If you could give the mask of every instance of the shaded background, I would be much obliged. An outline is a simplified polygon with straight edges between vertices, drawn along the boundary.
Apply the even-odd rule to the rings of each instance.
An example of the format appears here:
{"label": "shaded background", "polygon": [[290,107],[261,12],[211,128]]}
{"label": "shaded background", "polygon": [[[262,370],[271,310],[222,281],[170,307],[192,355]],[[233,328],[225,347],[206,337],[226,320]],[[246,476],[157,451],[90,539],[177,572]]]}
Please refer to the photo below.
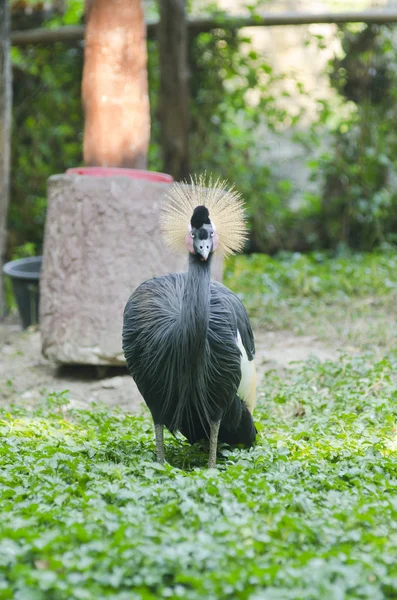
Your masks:
{"label": "shaded background", "polygon": [[[190,169],[194,173],[206,170],[234,182],[246,200],[250,216],[251,236],[247,251],[274,253],[284,250],[305,251],[320,249],[338,251],[342,249],[367,250],[395,242],[397,229],[395,182],[396,178],[396,95],[397,89],[396,26],[353,24],[341,27],[326,25],[259,27],[231,31],[221,28],[189,38],[190,100]],[[83,59],[83,42],[13,48],[13,119],[11,187],[7,250],[8,259],[40,253],[46,210],[46,181],[49,176],[81,163],[83,118],[80,94]],[[12,1],[12,29],[80,24],[83,19],[83,0],[65,0],[52,3]],[[298,10],[308,12],[377,9],[387,10],[397,6],[396,1],[319,1],[261,3],[260,9],[275,12]],[[158,109],[159,70],[157,41],[148,40],[149,84],[152,117],[149,169],[162,171]],[[238,14],[255,13],[256,7],[230,0],[210,4],[193,0],[188,5],[189,16],[225,11]],[[145,2],[147,18],[156,16],[156,3]]]}

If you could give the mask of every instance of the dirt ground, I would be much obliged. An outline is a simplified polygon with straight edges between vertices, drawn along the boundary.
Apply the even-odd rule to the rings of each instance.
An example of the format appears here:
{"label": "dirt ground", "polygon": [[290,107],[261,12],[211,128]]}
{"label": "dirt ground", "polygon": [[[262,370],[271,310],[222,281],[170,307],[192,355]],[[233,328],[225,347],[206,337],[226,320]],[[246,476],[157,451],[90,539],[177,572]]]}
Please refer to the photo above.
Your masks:
{"label": "dirt ground", "polygon": [[[12,317],[0,323],[0,405],[8,405],[12,403],[30,405],[49,393],[69,390],[69,397],[73,407],[88,408],[95,401],[111,406],[118,406],[127,411],[136,412],[140,407],[142,400],[132,379],[125,370],[119,368],[103,369],[87,366],[58,366],[51,363],[41,355],[40,331],[22,331],[17,317]],[[313,336],[297,336],[285,331],[270,332],[257,330],[256,335],[258,382],[262,380],[266,370],[277,367],[287,367],[291,362],[307,360],[312,354],[322,360],[337,358],[337,348],[328,347]]]}

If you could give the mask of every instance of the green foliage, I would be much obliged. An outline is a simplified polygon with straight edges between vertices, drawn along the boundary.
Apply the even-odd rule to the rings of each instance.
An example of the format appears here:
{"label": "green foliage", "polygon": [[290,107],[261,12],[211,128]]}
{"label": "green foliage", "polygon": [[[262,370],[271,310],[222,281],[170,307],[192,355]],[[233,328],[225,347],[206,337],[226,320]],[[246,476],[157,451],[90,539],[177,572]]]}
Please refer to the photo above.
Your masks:
{"label": "green foliage", "polygon": [[397,254],[391,251],[377,254],[357,254],[331,258],[324,253],[317,252],[312,254],[288,253],[281,254],[274,258],[265,255],[255,254],[248,256],[235,256],[228,260],[225,276],[226,285],[244,295],[258,294],[264,297],[284,298],[305,297],[326,298],[331,301],[341,296],[347,297],[374,295],[380,296],[397,291],[396,273],[397,269]]}
{"label": "green foliage", "polygon": [[[276,87],[285,77],[275,73],[267,61],[251,48],[250,38],[237,31],[219,28],[209,33],[203,33],[189,39],[190,91],[191,96],[190,113],[190,161],[193,173],[208,172],[234,183],[246,200],[251,229],[250,250],[272,252],[280,248],[305,247],[306,235],[302,235],[302,230],[308,229],[308,237],[312,232],[312,227],[306,227],[300,218],[288,206],[294,190],[290,180],[280,180],[264,162],[269,150],[267,138],[270,131],[273,136],[281,135],[282,127],[296,125],[301,115],[300,111],[288,113],[278,102]],[[152,128],[149,162],[151,168],[161,170],[160,125],[157,117],[158,73],[157,43],[149,42],[148,62]],[[292,239],[285,235],[286,230],[295,234]],[[214,10],[220,20],[223,11]],[[259,138],[258,131],[264,134]]]}
{"label": "green foliage", "polygon": [[344,255],[335,258],[319,252],[308,255],[283,253],[272,259],[265,255],[236,256],[228,260],[225,271],[225,283],[242,298],[256,327],[263,327],[270,331],[284,329],[299,335],[312,335],[338,347],[350,346],[359,349],[394,347],[397,334],[397,307],[396,252],[388,251],[383,253]]}
{"label": "green foliage", "polygon": [[249,38],[236,31],[217,29],[210,33],[202,33],[190,42],[191,84],[191,163],[196,171],[207,171],[223,177],[235,184],[246,200],[251,229],[251,250],[272,252],[276,249],[289,247],[283,238],[283,232],[294,218],[288,204],[294,191],[290,180],[280,180],[265,163],[265,156],[269,155],[268,137],[270,132],[275,137],[283,127],[295,125],[300,117],[300,113],[288,113],[278,102],[277,86],[283,78],[275,73],[267,61],[252,49]]}
{"label": "green foliage", "polygon": [[[367,27],[349,26],[339,32],[344,53],[331,61],[328,74],[339,98],[320,101],[321,110],[318,123],[306,134],[296,135],[296,126],[301,124],[302,110],[282,101],[286,97],[305,96],[304,86],[289,74],[277,74],[267,60],[252,49],[249,38],[237,31],[218,29],[189,38],[191,107],[190,159],[192,172],[208,171],[234,182],[246,200],[251,229],[249,251],[274,253],[280,250],[305,251],[345,247],[367,251],[386,241],[392,243],[396,242],[397,218],[397,197],[394,191],[396,176],[396,69],[393,27]],[[60,45],[13,50],[14,76],[14,109],[11,205],[9,219],[8,258],[13,257],[16,248],[28,242],[34,244],[36,254],[41,251],[46,205],[46,181],[49,176],[81,162],[83,120],[80,93],[83,53],[81,44],[74,47]],[[278,177],[275,166],[268,160],[274,140],[292,139],[294,130],[296,139],[306,145],[313,180],[317,183],[317,190],[304,193],[298,198],[291,180]],[[157,43],[148,41],[148,65],[152,131],[149,153],[149,169],[162,170],[158,108],[159,73]],[[46,26],[81,23],[83,7],[81,0],[69,0],[65,15],[54,15]],[[314,36],[320,48],[325,48],[323,36]],[[256,7],[254,3],[247,8],[255,15]],[[283,84],[288,77],[288,92]]]}
{"label": "green foliage", "polygon": [[[194,173],[206,170],[234,182],[247,199],[252,227],[252,249],[272,251],[283,246],[283,234],[287,221],[292,221],[288,203],[293,191],[289,181],[278,181],[260,156],[267,150],[265,141],[259,142],[257,132],[260,127],[263,131],[262,141],[266,139],[266,132],[270,129],[275,135],[280,126],[297,123],[300,114],[291,115],[278,105],[275,86],[281,79],[263,59],[249,47],[249,39],[238,32],[218,29],[211,33],[204,33],[190,40],[191,96],[191,165]],[[9,222],[9,256],[13,255],[15,247],[27,241],[35,243],[39,252],[42,239],[46,205],[46,181],[49,176],[81,162],[81,153],[83,120],[80,99],[80,87],[83,55],[81,46],[74,48],[59,44],[51,47],[35,47],[13,51],[14,74],[14,120],[12,197]],[[149,150],[149,168],[162,171],[158,114],[158,90],[159,82],[157,45],[155,41],[148,41],[148,67],[151,115],[151,142]],[[52,18],[48,26],[79,22],[81,18],[81,2],[71,2],[65,15]],[[302,232],[299,221],[295,230]]]}
{"label": "green foliage", "polygon": [[46,182],[49,177],[81,162],[82,132],[83,125],[80,92],[82,65],[82,49],[57,44],[52,47],[33,46],[22,50],[13,48],[13,121],[11,197],[8,228],[9,234],[8,253],[11,258],[15,253],[15,247],[28,243],[34,244],[38,255],[41,247],[46,210]]}
{"label": "green foliage", "polygon": [[[333,248],[341,244],[351,248],[368,251],[385,241],[396,241],[397,217],[397,198],[393,183],[397,174],[395,152],[397,140],[394,125],[397,119],[395,104],[397,93],[396,67],[394,47],[394,28],[371,26],[364,26],[359,31],[348,27],[340,30],[340,38],[344,54],[342,58],[336,57],[330,64],[330,81],[350,108],[331,130],[327,152],[323,153],[317,162],[312,163],[315,179],[322,183],[321,225],[320,229],[323,246]],[[327,123],[335,115],[328,103],[324,103],[320,124]]]}
{"label": "green foliage", "polygon": [[397,514],[395,501],[396,461],[396,355],[392,353],[384,360],[360,357],[321,364],[313,360],[282,377],[268,373],[256,414],[259,441],[251,451],[223,448],[216,472],[204,469],[205,453],[167,435],[167,465],[154,464],[153,430],[149,417],[109,412],[95,405],[91,412],[69,409],[63,397],[52,396],[49,403],[30,411],[16,408],[1,411],[0,486],[0,597],[5,599],[70,600],[78,599],[205,598],[278,599],[393,598],[397,595],[395,548]]}

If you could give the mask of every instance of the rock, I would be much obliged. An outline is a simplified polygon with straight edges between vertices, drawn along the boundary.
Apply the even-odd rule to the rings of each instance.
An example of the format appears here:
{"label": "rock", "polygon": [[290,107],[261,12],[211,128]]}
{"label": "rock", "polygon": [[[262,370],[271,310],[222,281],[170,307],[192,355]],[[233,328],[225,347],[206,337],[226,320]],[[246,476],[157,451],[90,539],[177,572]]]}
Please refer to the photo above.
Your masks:
{"label": "rock", "polygon": [[127,375],[123,377],[121,376],[120,376],[109,378],[105,380],[100,383],[100,388],[109,389],[114,389],[119,388],[122,386],[124,377],[130,377]]}
{"label": "rock", "polygon": [[[50,177],[48,185],[48,205],[40,289],[40,324],[43,354],[49,359],[66,364],[123,365],[124,361],[121,345],[121,334],[124,307],[130,295],[138,285],[149,278],[170,272],[186,270],[187,258],[173,255],[164,246],[159,229],[159,206],[170,184],[130,179],[122,176],[110,177],[94,177],[67,174]],[[221,278],[222,264],[215,265],[215,277]]]}

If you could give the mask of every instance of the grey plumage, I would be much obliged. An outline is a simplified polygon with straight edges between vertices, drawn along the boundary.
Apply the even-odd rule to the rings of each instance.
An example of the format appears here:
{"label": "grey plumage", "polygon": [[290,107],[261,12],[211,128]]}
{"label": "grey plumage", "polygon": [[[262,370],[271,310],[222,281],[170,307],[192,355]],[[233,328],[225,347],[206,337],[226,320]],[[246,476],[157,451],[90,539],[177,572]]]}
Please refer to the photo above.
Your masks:
{"label": "grey plumage", "polygon": [[216,230],[208,217],[208,210],[200,206],[194,210],[188,246],[190,252],[188,273],[172,274],[152,279],[141,284],[131,296],[124,311],[123,348],[128,368],[151,412],[155,424],[158,460],[163,460],[162,426],[166,426],[171,432],[179,431],[192,443],[204,438],[210,439],[210,467],[215,465],[216,439],[232,444],[252,445],[256,433],[250,410],[238,393],[242,377],[242,352],[248,361],[253,361],[255,350],[253,334],[245,308],[236,295],[223,285],[210,280],[211,255],[216,247]]}
{"label": "grey plumage", "polygon": [[[255,349],[253,335],[246,311],[238,297],[220,283],[210,281],[208,262],[203,272],[203,266],[191,257],[189,274],[172,274],[147,281],[136,290],[128,301],[124,315],[123,346],[128,367],[157,424],[163,424],[172,432],[181,431],[191,443],[209,437],[210,424],[221,420],[221,429],[219,437],[221,441],[251,445],[255,436],[255,431],[250,414],[242,399],[238,398],[237,393],[241,378],[241,354],[236,342],[237,330],[239,330],[248,358],[253,360]],[[237,433],[244,417],[248,424],[247,430]]]}

